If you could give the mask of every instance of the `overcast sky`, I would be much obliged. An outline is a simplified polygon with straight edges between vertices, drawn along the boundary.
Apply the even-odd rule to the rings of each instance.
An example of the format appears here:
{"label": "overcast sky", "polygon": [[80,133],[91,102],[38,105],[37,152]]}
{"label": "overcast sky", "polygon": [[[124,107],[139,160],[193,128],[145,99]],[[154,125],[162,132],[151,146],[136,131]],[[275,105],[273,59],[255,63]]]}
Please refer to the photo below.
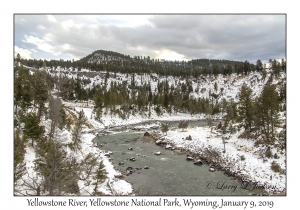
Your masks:
{"label": "overcast sky", "polygon": [[223,59],[255,62],[259,59],[266,62],[270,59],[280,59],[286,57],[286,15],[280,15],[167,15],[22,15],[14,14],[14,39],[15,53],[20,53],[21,57],[40,59],[55,59],[76,60],[86,56],[96,50],[109,50],[132,56],[149,56],[153,58],[172,60],[188,60],[200,58]]}

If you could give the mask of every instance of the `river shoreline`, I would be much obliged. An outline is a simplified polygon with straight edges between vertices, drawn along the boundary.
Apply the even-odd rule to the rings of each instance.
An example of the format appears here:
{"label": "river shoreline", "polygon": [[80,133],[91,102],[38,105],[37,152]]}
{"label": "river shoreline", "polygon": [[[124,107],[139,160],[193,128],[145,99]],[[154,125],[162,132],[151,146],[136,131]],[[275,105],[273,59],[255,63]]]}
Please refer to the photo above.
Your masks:
{"label": "river shoreline", "polygon": [[[193,147],[192,149],[190,145],[183,143],[182,139],[187,137],[180,134],[182,134],[177,127],[169,130],[167,136],[164,136],[169,142],[175,145],[180,144],[184,144],[184,147],[195,155],[199,155],[200,148],[218,149],[221,156],[228,155],[222,163],[212,157],[207,157],[210,164],[220,165],[227,175],[233,176],[233,178],[250,181],[261,186],[266,186],[269,195],[271,195],[286,191],[286,175],[284,174],[275,173],[271,169],[272,161],[276,161],[284,171],[286,170],[285,151],[281,155],[281,159],[267,159],[266,162],[258,157],[257,149],[253,144],[253,140],[243,139],[239,139],[238,136],[241,132],[240,130],[236,135],[230,136],[229,142],[226,146],[227,151],[224,155],[221,151],[223,148],[222,141],[219,133],[212,129],[206,126],[198,130],[190,124],[190,126],[187,130],[186,134],[192,135],[193,139],[191,142]],[[191,122],[196,121],[201,121],[205,122],[205,115],[201,115],[193,116],[181,113],[173,114],[165,114],[161,116],[153,116],[150,118],[144,118],[139,115],[134,117],[132,116],[126,120],[118,118],[113,118],[112,116],[108,115],[103,116],[103,120],[100,122],[94,119],[94,115],[92,112],[92,104],[87,107],[83,107],[78,104],[70,103],[66,103],[67,106],[73,107],[78,111],[83,110],[86,116],[89,116],[88,121],[93,128],[85,130],[85,133],[93,134],[95,137],[109,135],[116,133],[129,132],[134,131],[145,132],[150,131],[152,126],[156,126],[155,131],[162,136],[161,127],[161,122],[177,123],[183,120],[187,120]],[[221,116],[214,116],[214,122],[218,122]],[[241,161],[241,156],[246,156],[246,161]],[[231,144],[231,150],[227,147]],[[274,155],[276,152],[274,148],[273,153]],[[202,142],[209,138],[207,142]],[[228,168],[228,163],[232,165]],[[230,155],[233,157],[228,157]]]}
{"label": "river shoreline", "polygon": [[[248,187],[259,188],[261,189],[266,187],[265,185],[258,182],[254,179],[250,179],[244,176],[244,175],[233,170],[229,170],[232,168],[226,166],[226,164],[218,162],[210,152],[204,152],[200,154],[196,152],[192,152],[187,148],[176,148],[176,144],[168,139],[164,141],[164,135],[156,129],[152,129],[152,133],[149,133],[152,137],[152,143],[154,143],[158,140],[163,139],[163,140],[160,146],[164,147],[167,145],[172,145],[174,153],[180,155],[184,156],[184,155],[192,157],[196,160],[197,159],[202,159],[203,163],[212,167],[219,171],[223,171],[224,175],[230,177],[234,180],[236,180],[242,183],[247,183]],[[160,124],[162,122],[166,122],[165,120],[161,121],[162,120],[149,120],[149,121],[122,126],[110,127],[108,131],[112,133],[117,132],[122,132],[143,131],[147,132],[150,131],[149,127],[142,128],[144,126],[154,124]],[[262,194],[265,195],[271,195],[286,192],[284,191],[277,191],[276,189],[272,189],[272,190]],[[104,130],[97,135],[109,135],[105,128]],[[149,141],[145,137],[141,137],[143,141]],[[135,192],[135,189],[132,190]]]}
{"label": "river shoreline", "polygon": [[[209,152],[201,155],[191,152],[185,149],[178,149],[174,143],[163,143],[159,146],[164,147],[167,145],[171,145],[175,154],[193,158],[194,160],[192,161],[193,163],[198,160],[200,160],[214,170],[223,171],[226,176],[230,177],[234,180],[236,180],[242,183],[246,183],[249,187],[250,188],[260,188],[260,189],[264,188],[264,186],[256,183],[256,181],[250,180],[248,180],[244,177],[243,176],[231,171],[228,167],[226,167],[222,166],[219,162],[214,161],[214,159]],[[266,194],[262,194],[263,196],[268,195]],[[255,195],[257,194],[252,194]]]}

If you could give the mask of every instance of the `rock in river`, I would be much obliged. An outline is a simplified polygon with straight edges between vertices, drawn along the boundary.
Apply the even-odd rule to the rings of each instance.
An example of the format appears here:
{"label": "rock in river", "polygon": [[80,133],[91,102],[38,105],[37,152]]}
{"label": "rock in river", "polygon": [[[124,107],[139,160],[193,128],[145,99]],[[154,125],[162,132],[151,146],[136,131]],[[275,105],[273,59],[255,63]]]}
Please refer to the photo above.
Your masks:
{"label": "rock in river", "polygon": [[158,145],[160,145],[162,142],[162,140],[157,140],[156,143]]}
{"label": "rock in river", "polygon": [[171,145],[167,145],[166,144],[165,149],[171,149],[173,147]]}
{"label": "rock in river", "polygon": [[190,156],[189,157],[188,155],[187,160],[190,161],[194,160],[194,158]]}
{"label": "rock in river", "polygon": [[196,165],[202,165],[204,163],[200,160],[197,160],[193,163]]}
{"label": "rock in river", "polygon": [[214,167],[210,167],[209,170],[210,172],[214,172],[215,170],[215,168]]}
{"label": "rock in river", "polygon": [[123,178],[125,177],[121,174],[117,174],[119,175],[114,175],[115,178]]}

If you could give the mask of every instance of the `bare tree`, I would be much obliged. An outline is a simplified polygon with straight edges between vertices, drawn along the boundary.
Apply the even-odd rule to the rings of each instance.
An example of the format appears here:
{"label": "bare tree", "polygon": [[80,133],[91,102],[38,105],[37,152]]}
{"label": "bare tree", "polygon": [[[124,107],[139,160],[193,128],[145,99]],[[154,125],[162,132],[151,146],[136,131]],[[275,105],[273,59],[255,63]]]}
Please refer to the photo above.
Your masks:
{"label": "bare tree", "polygon": [[57,141],[50,139],[50,140],[38,143],[40,144],[36,151],[37,157],[34,162],[35,162],[35,170],[42,176],[44,180],[42,184],[44,188],[44,194],[46,190],[51,195],[61,195],[69,193],[73,193],[78,194],[79,190],[77,183],[79,178],[80,171],[80,167],[75,158],[68,155],[65,150],[65,146]]}
{"label": "bare tree", "polygon": [[22,182],[23,183],[19,186],[22,186],[22,190],[15,188],[15,194],[20,195],[41,196],[41,181],[35,176],[29,173],[27,169],[26,171],[26,175],[21,178]]}
{"label": "bare tree", "polygon": [[49,117],[51,120],[51,126],[49,134],[49,137],[52,138],[54,137],[55,128],[59,125],[58,124],[62,122],[61,112],[62,108],[62,103],[60,99],[58,98],[54,98],[53,96],[49,96]]}
{"label": "bare tree", "polygon": [[75,150],[81,150],[81,134],[83,127],[83,126],[87,121],[87,119],[82,109],[79,113],[77,121],[76,120],[75,125],[72,132],[72,146],[71,148]]}

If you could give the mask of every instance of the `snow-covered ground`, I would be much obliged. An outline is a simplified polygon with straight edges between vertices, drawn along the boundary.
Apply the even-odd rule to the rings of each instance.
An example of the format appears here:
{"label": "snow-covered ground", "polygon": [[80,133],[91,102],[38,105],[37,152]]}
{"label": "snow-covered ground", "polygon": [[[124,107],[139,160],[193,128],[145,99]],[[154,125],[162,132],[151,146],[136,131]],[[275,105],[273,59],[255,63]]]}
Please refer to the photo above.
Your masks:
{"label": "snow-covered ground", "polygon": [[[240,175],[246,180],[250,180],[258,183],[257,185],[264,186],[269,193],[285,191],[286,187],[286,175],[275,172],[271,169],[272,162],[275,161],[280,165],[281,169],[286,169],[286,165],[285,160],[286,160],[285,151],[281,154],[279,154],[279,159],[269,158],[262,158],[261,153],[265,153],[265,148],[261,146],[255,147],[254,145],[254,141],[250,139],[242,139],[237,137],[242,133],[242,130],[232,135],[227,141],[225,146],[226,152],[223,154],[224,146],[221,134],[219,132],[215,131],[208,127],[197,127],[195,128],[189,128],[183,132],[180,130],[173,130],[168,132],[164,137],[170,144],[181,146],[191,152],[197,154],[203,154],[206,149],[213,151],[217,151],[220,156],[218,159],[218,163],[224,168],[228,168],[233,173]],[[192,140],[185,140],[188,135],[192,136]],[[277,151],[275,149],[272,151],[274,155]],[[244,160],[241,159],[242,155]]]}

